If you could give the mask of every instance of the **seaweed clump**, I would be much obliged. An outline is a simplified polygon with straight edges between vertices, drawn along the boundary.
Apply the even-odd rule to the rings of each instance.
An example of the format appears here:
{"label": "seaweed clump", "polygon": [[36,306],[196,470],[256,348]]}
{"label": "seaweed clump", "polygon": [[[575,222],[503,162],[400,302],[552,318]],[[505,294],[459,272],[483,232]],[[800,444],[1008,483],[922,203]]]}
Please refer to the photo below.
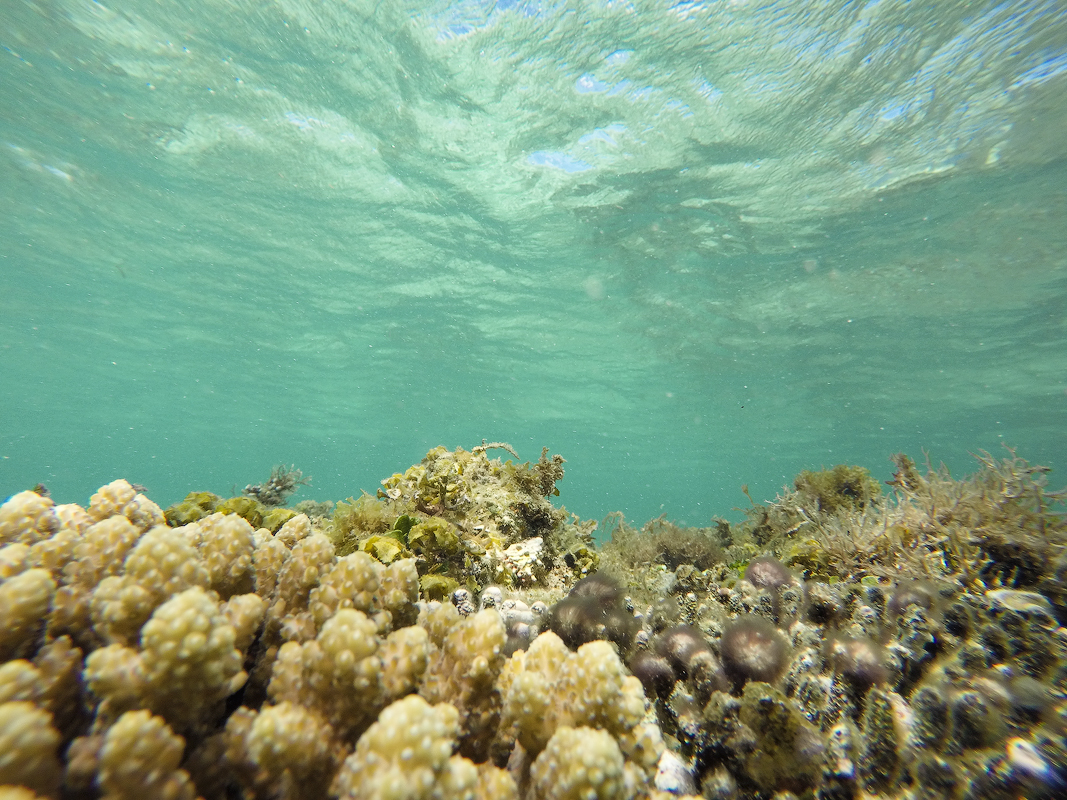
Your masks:
{"label": "seaweed clump", "polygon": [[[773,502],[746,509],[746,521],[732,530],[739,542],[751,542],[759,552],[769,552],[810,579],[837,580],[866,577],[917,580],[956,580],[976,588],[1036,586],[1062,567],[1067,539],[1067,526],[1062,509],[1065,493],[1047,491],[1047,468],[1030,464],[1009,449],[1009,455],[999,460],[985,452],[978,454],[979,471],[962,479],[953,478],[946,466],[920,468],[903,453],[893,457],[897,469],[889,482],[893,494],[879,497],[869,488],[867,471],[856,468],[799,475],[794,490],[784,490]],[[841,480],[832,479],[833,471],[841,470]]]}
{"label": "seaweed clump", "polygon": [[668,520],[663,516],[648,522],[639,529],[629,526],[618,512],[608,516],[600,525],[600,530],[610,536],[603,550],[631,568],[649,564],[662,564],[672,571],[683,565],[691,565],[699,570],[706,570],[726,560],[724,544],[728,542],[729,526],[723,523],[713,528],[692,528],[681,526]]}
{"label": "seaweed clump", "polygon": [[816,472],[805,470],[798,474],[794,481],[794,487],[809,507],[813,503],[819,512],[826,514],[832,514],[842,509],[861,510],[872,504],[877,503],[882,496],[881,487],[866,468],[841,464],[830,469]]}
{"label": "seaweed clump", "polygon": [[311,478],[303,476],[302,471],[292,466],[279,465],[274,467],[268,480],[264,483],[247,485],[243,493],[269,508],[285,506],[290,496],[295,493],[300,486],[310,485]]}
{"label": "seaweed clump", "polygon": [[274,533],[300,512],[294,509],[279,507],[268,507],[252,497],[242,496],[223,498],[210,492],[191,492],[181,501],[167,508],[164,513],[168,526],[179,527],[196,522],[216,513],[233,514],[245,520],[254,528],[264,528]]}
{"label": "seaweed clump", "polygon": [[336,504],[330,535],[341,556],[361,549],[385,563],[402,558],[415,558],[424,590],[439,598],[462,586],[475,593],[488,584],[516,587],[544,584],[564,586],[596,569],[598,558],[591,536],[592,524],[583,524],[547,500],[559,494],[556,484],[564,476],[564,459],[544,448],[536,464],[490,459],[487,451],[500,448],[516,456],[509,444],[484,442],[470,450],[435,447],[417,464],[384,480],[374,496],[367,493]]}

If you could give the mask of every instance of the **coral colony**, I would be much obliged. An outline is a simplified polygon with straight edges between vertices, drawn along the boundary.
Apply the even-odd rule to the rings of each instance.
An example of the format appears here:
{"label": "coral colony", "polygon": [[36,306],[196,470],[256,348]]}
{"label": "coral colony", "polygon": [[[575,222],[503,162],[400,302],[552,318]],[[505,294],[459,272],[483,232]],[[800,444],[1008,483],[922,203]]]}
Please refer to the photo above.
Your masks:
{"label": "coral colony", "polygon": [[0,798],[230,800],[348,798],[383,800],[673,800],[700,797],[719,800],[968,800],[1063,797],[1067,791],[1067,530],[1059,494],[1045,490],[1045,471],[1016,457],[980,456],[978,472],[964,480],[898,455],[889,495],[857,466],[803,473],[774,502],[752,505],[743,523],[684,529],[660,518],[637,530],[614,514],[600,524],[580,520],[553,504],[564,461],[545,450],[535,464],[488,457],[502,442],[468,449],[437,448],[376,491],[337,503],[284,503],[305,480],[293,466],[229,499],[198,491],[164,511],[125,479],[100,488],[86,507],[56,504],[42,488],[15,494],[0,509]]}

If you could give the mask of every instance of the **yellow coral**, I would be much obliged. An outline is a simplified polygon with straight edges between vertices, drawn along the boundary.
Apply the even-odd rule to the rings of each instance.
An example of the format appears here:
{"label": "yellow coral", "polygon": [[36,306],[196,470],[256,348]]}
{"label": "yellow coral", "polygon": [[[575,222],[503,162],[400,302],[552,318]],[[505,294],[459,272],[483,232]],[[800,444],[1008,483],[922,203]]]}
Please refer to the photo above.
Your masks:
{"label": "yellow coral", "polygon": [[97,699],[108,702],[110,707],[134,705],[143,694],[145,682],[142,659],[137,651],[121,644],[113,644],[95,650],[88,656],[83,673],[85,682],[91,692]]}
{"label": "yellow coral", "polygon": [[44,693],[44,679],[37,667],[25,659],[16,659],[0,665],[0,703],[15,701],[24,701],[37,703]]}
{"label": "yellow coral", "polygon": [[256,593],[266,599],[273,595],[277,586],[279,576],[290,556],[290,551],[282,542],[268,535],[261,540],[257,540],[253,554],[254,584]]}
{"label": "yellow coral", "polygon": [[339,559],[321,581],[320,585],[311,591],[308,605],[316,624],[320,628],[339,608],[353,608],[367,614],[374,613],[376,596],[379,586],[380,563],[364,552],[357,551]]}
{"label": "yellow coral", "polygon": [[381,662],[377,654],[379,643],[376,624],[362,613],[354,609],[340,609],[324,626],[316,640],[303,644],[304,682],[317,706],[340,733],[359,732],[377,711],[381,704]]}
{"label": "yellow coral", "polygon": [[275,706],[264,707],[256,716],[245,737],[248,756],[251,762],[265,773],[268,780],[282,783],[283,789],[278,796],[323,797],[338,764],[331,743],[332,731],[323,720],[302,706],[287,702],[283,702]]}
{"label": "yellow coral", "polygon": [[314,534],[296,543],[282,569],[278,582],[277,593],[287,609],[301,608],[306,605],[311,590],[317,586],[322,578],[334,565],[334,547],[328,538],[321,534]]}
{"label": "yellow coral", "polygon": [[644,723],[646,701],[643,689],[638,679],[628,674],[612,645],[602,640],[586,643],[572,654],[555,633],[547,632],[537,637],[525,653],[517,653],[509,662],[497,685],[503,696],[503,722],[514,727],[518,740],[529,753],[540,753],[560,726],[600,728],[612,735],[626,756],[645,769],[653,768],[664,748],[658,726]]}
{"label": "yellow coral", "polygon": [[427,666],[430,647],[429,637],[425,629],[419,626],[409,626],[390,633],[380,651],[383,687],[390,698],[397,699],[415,690]]}
{"label": "yellow coral", "polygon": [[382,608],[392,615],[394,622],[401,622],[406,625],[414,621],[417,610],[415,605],[419,597],[419,578],[414,558],[405,558],[393,562],[383,569],[380,581],[380,600]]}
{"label": "yellow coral", "polygon": [[89,523],[87,516],[84,527],[73,527],[65,524],[50,538],[42,540],[32,545],[28,558],[29,564],[47,569],[52,573],[54,579],[58,581],[62,578],[64,571],[75,556],[75,549]]}
{"label": "yellow coral", "polygon": [[123,514],[124,507],[136,497],[137,492],[129,482],[123,479],[118,479],[102,487],[91,496],[88,511],[89,516],[96,521]]}
{"label": "yellow coral", "polygon": [[94,630],[104,641],[126,643],[136,641],[143,625],[158,606],[168,598],[192,586],[208,587],[209,574],[199,557],[197,550],[180,531],[158,526],[141,537],[126,559],[124,575],[104,577],[93,593],[90,606]]}
{"label": "yellow coral", "polygon": [[444,703],[432,706],[419,696],[411,695],[388,706],[358,741],[355,751],[346,760],[335,782],[333,792],[344,800],[439,800],[469,796],[478,780],[477,771],[464,759],[452,756],[459,727],[459,712],[452,706]]}
{"label": "yellow coral", "polygon": [[298,542],[306,538],[312,534],[312,528],[309,517],[305,514],[297,514],[282,525],[275,535],[275,539],[291,549]]}
{"label": "yellow coral", "polygon": [[225,599],[237,594],[251,592],[253,588],[253,554],[254,550],[253,529],[247,521],[235,514],[214,513],[186,527],[196,528],[198,536],[197,547],[209,575],[210,586]]}
{"label": "yellow coral", "polygon": [[27,788],[19,786],[0,786],[0,800],[40,800],[40,796],[31,790]]}
{"label": "yellow coral", "polygon": [[179,769],[185,745],[183,738],[175,734],[161,718],[143,710],[125,712],[107,732],[101,749],[98,781],[106,800],[142,800],[154,797],[169,800],[192,800],[195,796],[195,788],[185,770]]}
{"label": "yellow coral", "polygon": [[185,724],[196,720],[201,711],[224,698],[242,686],[247,677],[242,668],[243,655],[235,648],[236,632],[214,600],[201,588],[195,587],[178,594],[159,607],[142,629],[142,658],[146,685],[153,709],[163,714],[170,721]]}
{"label": "yellow coral", "polygon": [[564,725],[555,732],[544,750],[531,765],[531,779],[539,800],[627,800],[633,796],[635,788],[627,779],[623,756],[615,740],[607,732],[584,727],[575,729]]}
{"label": "yellow coral", "polygon": [[24,491],[11,496],[0,508],[0,544],[19,543],[29,545],[46,538],[59,528],[59,521],[55,515],[54,504],[50,499],[31,491]]}
{"label": "yellow coral", "polygon": [[58,787],[61,771],[57,753],[61,738],[52,725],[51,715],[29,702],[15,701],[0,704],[0,784],[21,785],[43,795],[52,795]]}
{"label": "yellow coral", "polygon": [[266,611],[266,601],[258,595],[253,593],[234,595],[223,605],[223,611],[235,631],[235,647],[242,652],[247,651],[260,627]]}
{"label": "yellow coral", "polygon": [[65,577],[68,582],[77,584],[83,587],[92,588],[105,576],[117,574],[122,568],[125,558],[143,532],[124,517],[116,516],[95,523],[87,528],[74,550],[74,554],[65,571]]}
{"label": "yellow coral", "polygon": [[20,542],[15,542],[0,548],[0,580],[4,580],[20,573],[28,567],[31,550],[29,546]]}
{"label": "yellow coral", "polygon": [[46,569],[34,568],[7,579],[0,586],[0,658],[6,659],[32,649],[42,622],[48,615],[57,586]]}
{"label": "yellow coral", "polygon": [[54,507],[54,513],[61,526],[60,530],[67,529],[77,534],[83,534],[93,522],[92,518],[84,508],[76,504],[62,504]]}

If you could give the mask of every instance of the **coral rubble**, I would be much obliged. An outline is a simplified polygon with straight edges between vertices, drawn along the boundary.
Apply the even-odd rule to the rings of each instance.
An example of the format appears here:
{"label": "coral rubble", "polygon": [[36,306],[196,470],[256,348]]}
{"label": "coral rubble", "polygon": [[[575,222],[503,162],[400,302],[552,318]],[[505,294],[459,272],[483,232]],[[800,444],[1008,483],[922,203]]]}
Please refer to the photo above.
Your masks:
{"label": "coral rubble", "polygon": [[564,461],[544,451],[536,464],[490,459],[489,451],[510,446],[484,443],[470,450],[434,448],[421,463],[384,480],[380,492],[302,513],[259,500],[194,493],[165,512],[123,479],[99,489],[86,509],[22,491],[0,506],[0,798],[408,799],[633,800],[703,797],[729,800],[898,798],[905,800],[1053,799],[1067,791],[1067,525],[1041,468],[982,454],[978,473],[962,480],[899,456],[889,495],[858,467],[804,473],[773,503],[752,506],[744,523],[689,530],[658,519],[639,532],[614,515],[602,525],[613,537],[598,550],[593,525],[552,505]]}

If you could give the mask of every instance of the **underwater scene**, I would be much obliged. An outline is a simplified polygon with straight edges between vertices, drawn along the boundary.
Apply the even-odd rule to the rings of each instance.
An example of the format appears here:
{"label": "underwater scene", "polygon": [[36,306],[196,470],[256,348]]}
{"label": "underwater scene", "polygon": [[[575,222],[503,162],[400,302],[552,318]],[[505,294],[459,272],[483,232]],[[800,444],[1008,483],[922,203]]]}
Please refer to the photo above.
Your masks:
{"label": "underwater scene", "polygon": [[968,800],[1067,797],[1067,9],[1059,0],[973,1],[364,0],[2,0],[0,17],[0,800]]}

